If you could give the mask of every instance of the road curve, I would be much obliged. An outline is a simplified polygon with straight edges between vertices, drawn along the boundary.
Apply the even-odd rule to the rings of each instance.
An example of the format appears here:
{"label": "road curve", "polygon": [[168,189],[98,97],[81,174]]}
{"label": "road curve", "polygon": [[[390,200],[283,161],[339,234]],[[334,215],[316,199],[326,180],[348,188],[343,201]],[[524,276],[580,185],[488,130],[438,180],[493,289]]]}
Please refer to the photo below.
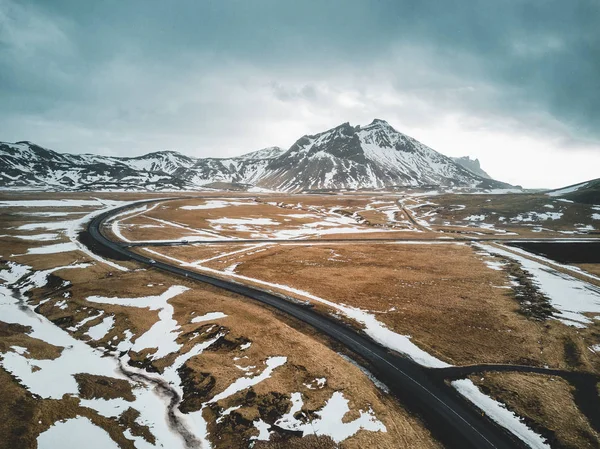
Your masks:
{"label": "road curve", "polygon": [[526,447],[521,441],[486,417],[458,394],[453,388],[447,385],[431,372],[435,369],[427,369],[404,357],[385,349],[360,332],[332,318],[322,315],[306,305],[291,302],[275,294],[251,287],[188,270],[140,255],[106,237],[102,231],[102,224],[114,215],[141,204],[164,200],[141,201],[111,210],[95,217],[88,226],[89,237],[106,251],[122,258],[130,259],[160,270],[212,285],[257,301],[297,319],[337,342],[369,364],[368,368],[382,381],[401,402],[402,406],[418,415],[434,436],[447,447],[461,449],[471,448],[475,449],[490,448],[504,449]]}

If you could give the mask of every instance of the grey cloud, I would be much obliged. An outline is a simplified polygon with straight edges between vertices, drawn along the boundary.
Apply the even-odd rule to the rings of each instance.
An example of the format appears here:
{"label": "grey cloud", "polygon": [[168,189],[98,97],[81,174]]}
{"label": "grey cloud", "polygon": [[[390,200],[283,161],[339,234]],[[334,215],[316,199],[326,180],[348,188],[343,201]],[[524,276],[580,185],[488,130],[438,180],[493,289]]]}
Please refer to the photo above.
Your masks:
{"label": "grey cloud", "polygon": [[390,115],[413,126],[454,114],[464,116],[465,126],[496,126],[523,132],[558,135],[566,142],[586,140],[597,147],[600,140],[600,7],[597,1],[483,0],[466,1],[346,0],[283,2],[279,0],[135,1],[80,2],[63,0],[28,2],[0,0],[0,140],[37,139],[74,151],[108,148],[141,152],[169,146],[201,154],[247,150],[263,145],[290,143],[300,134],[284,137],[286,132],[317,132],[323,125]]}

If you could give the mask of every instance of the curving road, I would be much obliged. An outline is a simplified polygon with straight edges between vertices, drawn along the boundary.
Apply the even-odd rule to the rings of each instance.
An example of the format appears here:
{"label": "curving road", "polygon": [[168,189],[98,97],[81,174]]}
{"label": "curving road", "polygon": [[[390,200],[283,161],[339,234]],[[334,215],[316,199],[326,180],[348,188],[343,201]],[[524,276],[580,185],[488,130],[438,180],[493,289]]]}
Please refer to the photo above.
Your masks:
{"label": "curving road", "polygon": [[88,233],[94,243],[91,247],[122,259],[130,259],[160,270],[218,287],[260,302],[304,323],[343,346],[349,351],[357,355],[359,359],[368,363],[368,367],[399,399],[403,406],[420,417],[433,435],[447,447],[465,449],[497,448],[501,449],[525,447],[521,441],[482,414],[435,374],[436,369],[428,369],[379,345],[360,332],[338,321],[318,313],[308,306],[292,302],[273,293],[188,270],[143,256],[106,237],[102,231],[103,223],[115,215],[129,208],[165,199],[136,202],[104,213],[94,218],[88,225]]}

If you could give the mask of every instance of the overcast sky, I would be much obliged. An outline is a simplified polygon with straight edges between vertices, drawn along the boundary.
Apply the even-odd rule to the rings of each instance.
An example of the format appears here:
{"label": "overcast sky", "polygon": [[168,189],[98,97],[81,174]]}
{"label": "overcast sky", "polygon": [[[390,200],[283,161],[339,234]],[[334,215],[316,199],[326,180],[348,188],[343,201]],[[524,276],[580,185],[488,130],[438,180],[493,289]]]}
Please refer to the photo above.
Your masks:
{"label": "overcast sky", "polygon": [[163,149],[174,149],[193,156],[231,156],[272,145],[288,147],[302,135],[316,133],[345,122],[367,124],[377,117],[448,156],[478,156],[484,169],[497,179],[530,187],[555,187],[600,177],[600,1],[554,0],[446,0],[300,0],[80,1],[28,1],[0,0],[0,141],[30,140],[57,151],[133,155]]}

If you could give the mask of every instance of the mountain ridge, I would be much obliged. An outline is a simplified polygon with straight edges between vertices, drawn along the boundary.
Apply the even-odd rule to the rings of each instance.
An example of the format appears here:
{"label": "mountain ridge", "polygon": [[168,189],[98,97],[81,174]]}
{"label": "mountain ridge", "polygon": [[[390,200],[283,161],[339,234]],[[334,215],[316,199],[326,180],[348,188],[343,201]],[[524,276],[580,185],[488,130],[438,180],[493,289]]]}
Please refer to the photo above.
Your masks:
{"label": "mountain ridge", "polygon": [[483,189],[509,188],[513,186],[480,175],[395,129],[386,120],[374,119],[370,124],[353,126],[347,122],[317,134],[301,136],[288,150],[277,147],[269,147],[236,157],[220,158],[196,158],[171,150],[157,151],[134,157],[124,157],[61,153],[40,146],[28,141],[20,141],[13,144],[0,142],[0,188],[36,188],[74,190],[109,189],[188,190],[215,183],[232,183],[290,192],[368,188],[375,189],[398,186],[422,187],[431,186]]}

